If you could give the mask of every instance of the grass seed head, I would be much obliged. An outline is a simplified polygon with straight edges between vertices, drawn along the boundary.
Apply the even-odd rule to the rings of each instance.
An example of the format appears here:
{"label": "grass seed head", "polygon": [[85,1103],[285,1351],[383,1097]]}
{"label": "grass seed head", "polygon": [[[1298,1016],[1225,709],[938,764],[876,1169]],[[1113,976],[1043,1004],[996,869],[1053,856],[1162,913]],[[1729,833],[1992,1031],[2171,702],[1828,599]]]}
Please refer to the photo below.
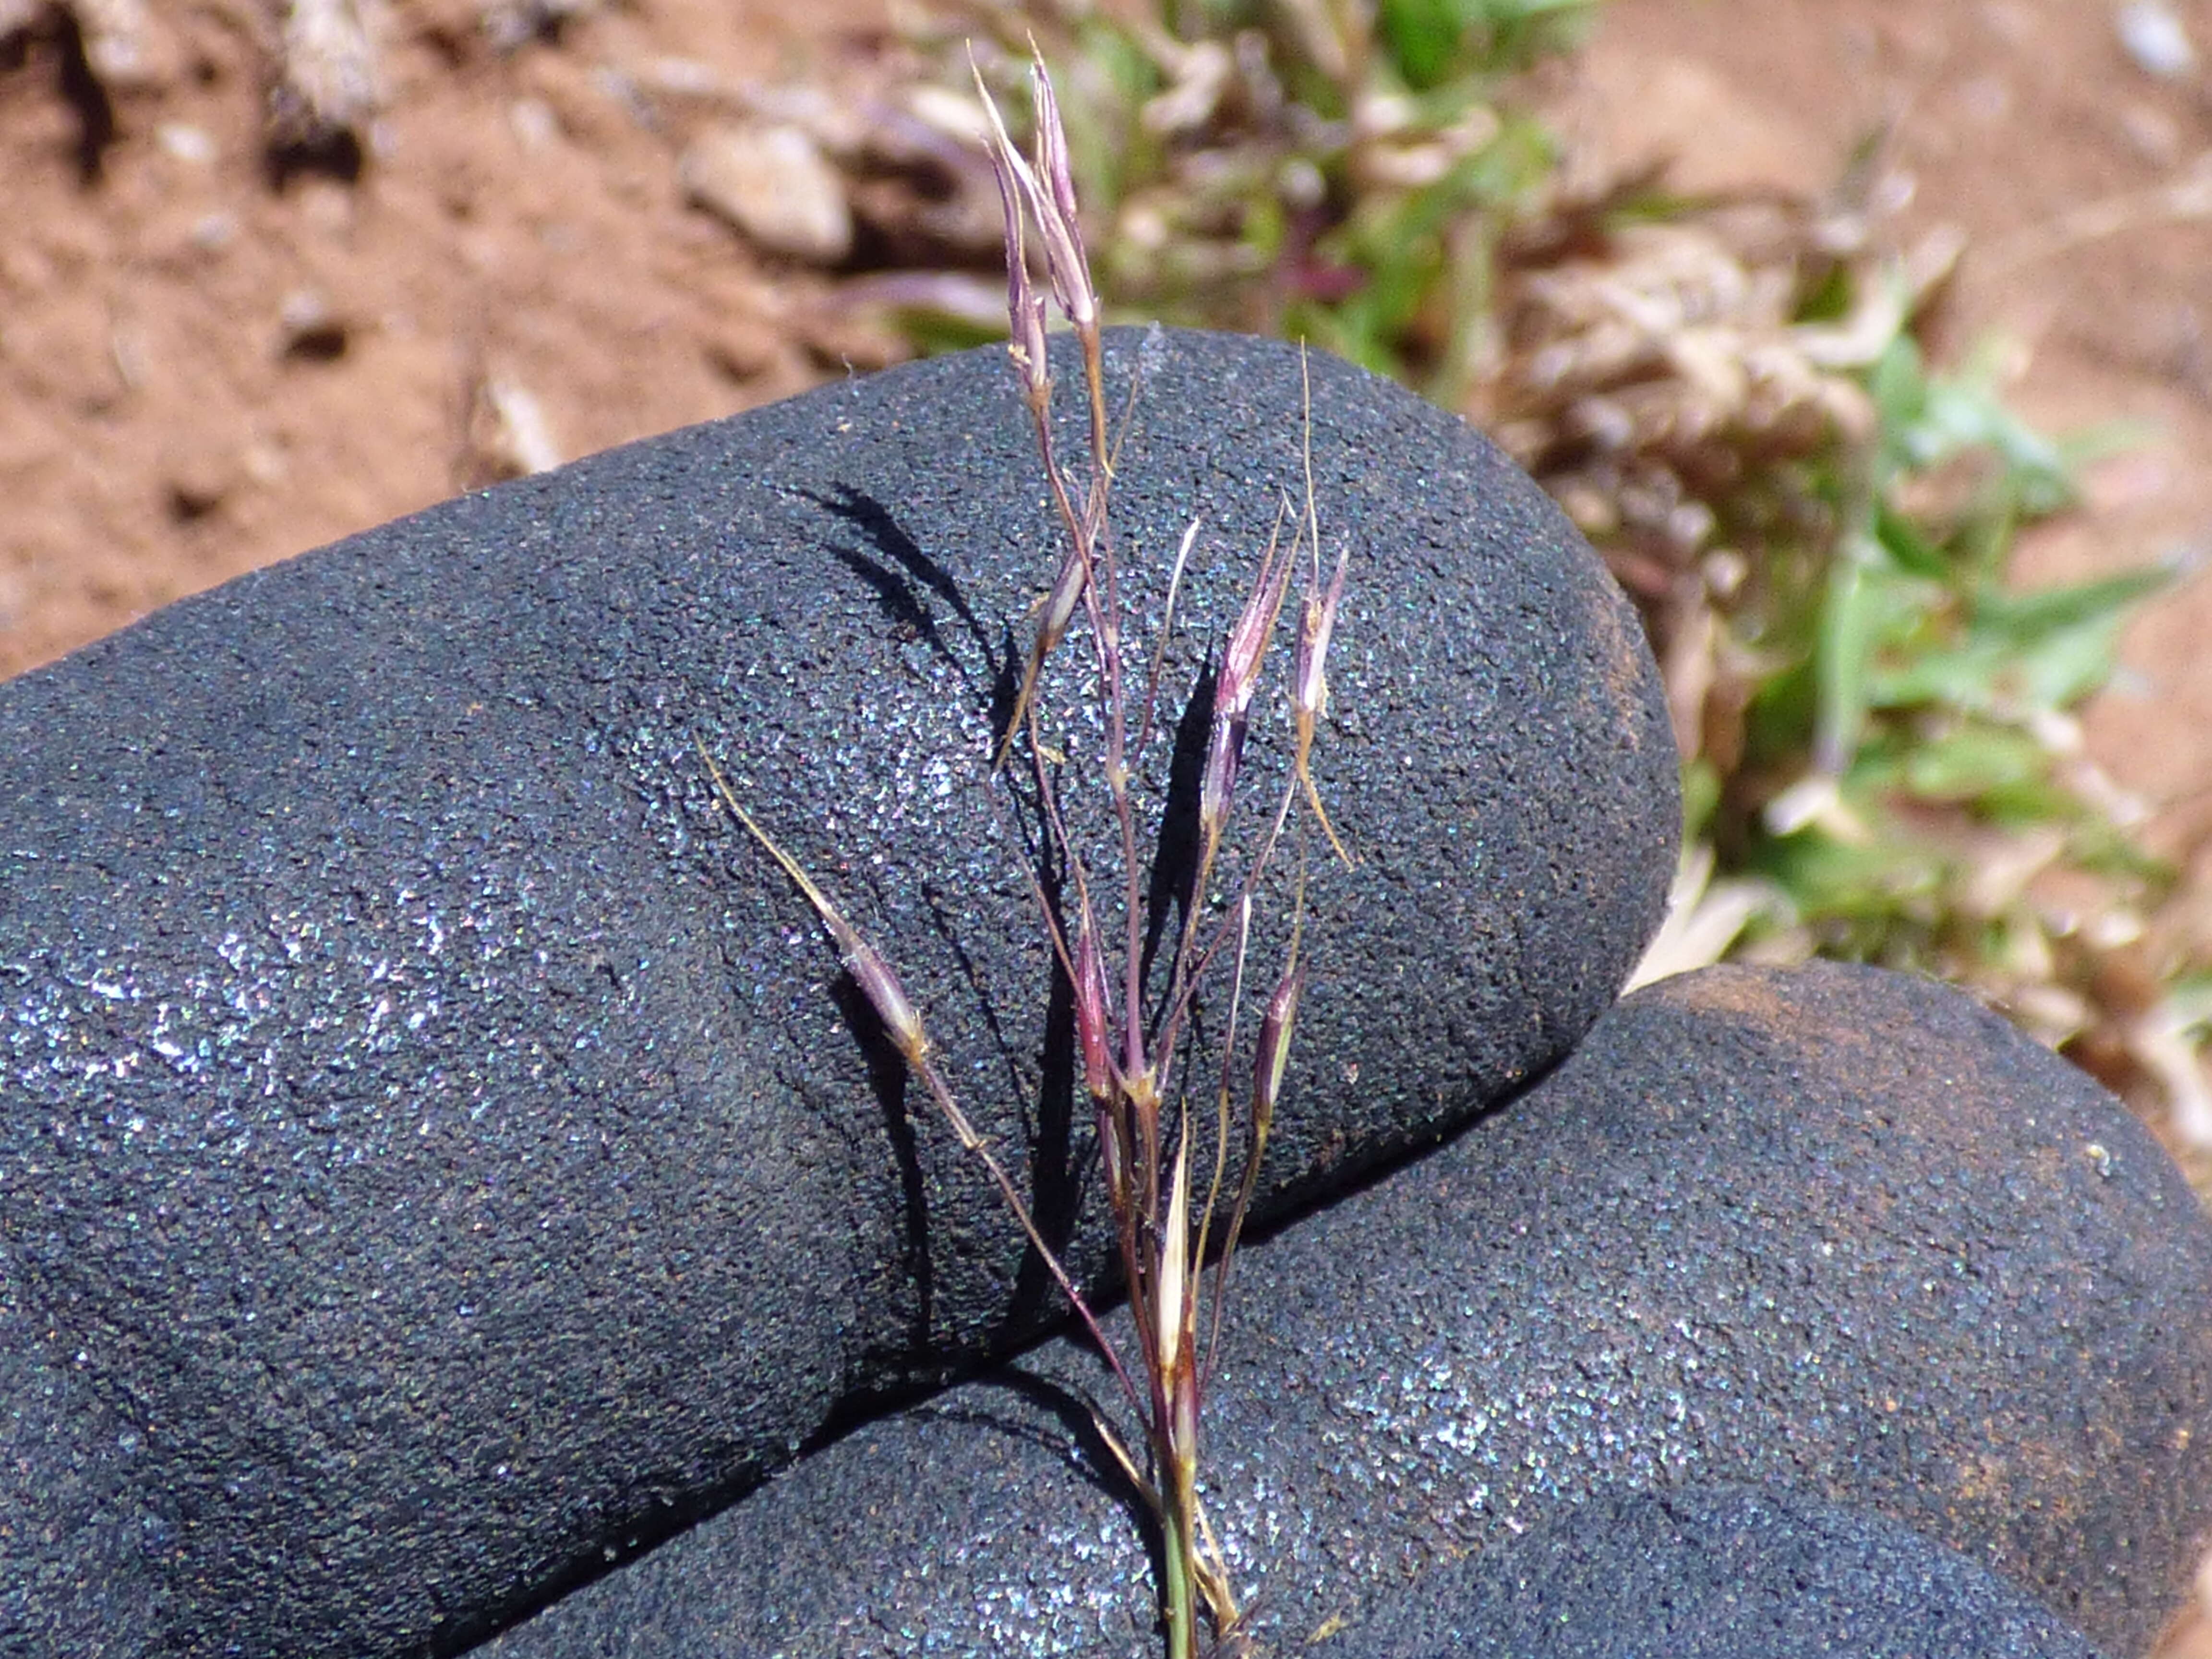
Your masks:
{"label": "grass seed head", "polygon": [[1217,713],[1210,737],[1201,782],[1200,807],[1201,827],[1209,842],[1218,841],[1227,822],[1248,723],[1244,715]]}
{"label": "grass seed head", "polygon": [[1012,301],[1018,332],[1025,310],[1026,248],[1023,223],[1024,208],[1040,232],[1054,300],[1066,319],[1082,331],[1096,329],[1100,306],[1083,243],[1065,132],[1049,76],[1040,57],[1032,70],[1036,134],[1035,162],[1024,158],[1012,143],[1002,117],[971,56],[970,67],[989,127],[988,147],[1007,222],[1006,242]]}
{"label": "grass seed head", "polygon": [[1253,1127],[1255,1141],[1263,1140],[1268,1131],[1287,1066],[1297,1008],[1306,970],[1303,961],[1292,963],[1271,995],[1255,1045],[1253,1091]]}
{"label": "grass seed head", "polygon": [[1032,291],[1025,268],[1015,278],[1010,267],[1010,336],[1008,350],[1022,380],[1025,395],[1033,409],[1042,409],[1050,398],[1050,382],[1046,349],[1045,299]]}
{"label": "grass seed head", "polygon": [[1225,713],[1241,715],[1249,708],[1257,686],[1260,668],[1287,588],[1291,559],[1279,556],[1277,542],[1272,538],[1252,592],[1229,638],[1216,688],[1214,706],[1217,720]]}
{"label": "grass seed head", "polygon": [[893,1037],[903,1058],[917,1067],[928,1052],[928,1042],[921,1019],[887,960],[866,940],[848,927],[840,941],[844,963],[863,994]]}
{"label": "grass seed head", "polygon": [[1327,706],[1325,661],[1346,578],[1348,553],[1341,549],[1334,572],[1326,592],[1318,587],[1318,573],[1304,600],[1292,688],[1292,703],[1299,735],[1301,754],[1310,745],[1314,725]]}
{"label": "grass seed head", "polygon": [[1342,843],[1322,802],[1311,772],[1311,753],[1317,721],[1327,707],[1328,693],[1325,664],[1346,578],[1348,552],[1341,548],[1334,572],[1326,592],[1319,588],[1317,563],[1304,603],[1295,664],[1291,698],[1295,743],[1294,768],[1310,805],[1339,858],[1348,869],[1358,862]]}
{"label": "grass seed head", "polygon": [[1291,558],[1281,555],[1278,542],[1272,538],[1252,591],[1225,646],[1216,681],[1207,755],[1200,787],[1200,825],[1210,841],[1218,839],[1226,823],[1248,725],[1249,708],[1257,688],[1261,663],[1287,588]]}
{"label": "grass seed head", "polygon": [[1089,573],[1088,550],[1079,544],[1069,547],[1048,595],[1040,621],[1035,654],[1040,660],[1056,648],[1066,635],[1082,595]]}
{"label": "grass seed head", "polygon": [[1045,299],[1036,289],[1028,265],[1024,201],[1030,192],[1024,180],[1027,169],[1012,140],[971,53],[970,68],[989,126],[988,145],[994,175],[999,187],[1004,219],[1004,247],[1008,281],[1009,351],[1033,406],[1040,406],[1049,392],[1045,345]]}
{"label": "grass seed head", "polygon": [[1094,933],[1087,923],[1079,930],[1073,957],[1073,996],[1078,1035],[1086,1089],[1095,1103],[1109,1101],[1113,1087],[1111,1049],[1107,1012],[1109,994],[1103,963]]}
{"label": "grass seed head", "polygon": [[1033,103],[1036,126],[1035,179],[1032,204],[1039,222],[1059,303],[1070,322],[1080,329],[1092,327],[1098,315],[1098,302],[1084,244],[1066,134],[1049,74],[1039,52],[1032,66]]}

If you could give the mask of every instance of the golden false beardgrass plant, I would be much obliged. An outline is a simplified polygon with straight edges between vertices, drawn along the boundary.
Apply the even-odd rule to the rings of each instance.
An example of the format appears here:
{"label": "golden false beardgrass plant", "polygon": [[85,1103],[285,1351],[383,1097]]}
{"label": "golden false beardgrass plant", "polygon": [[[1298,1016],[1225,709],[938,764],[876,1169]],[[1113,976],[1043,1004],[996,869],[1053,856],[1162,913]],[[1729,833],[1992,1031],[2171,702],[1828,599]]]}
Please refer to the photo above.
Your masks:
{"label": "golden false beardgrass plant", "polygon": [[[1065,544],[1038,611],[1014,712],[995,741],[983,787],[996,792],[1008,766],[1027,762],[1066,890],[1055,896],[1030,871],[1046,951],[1072,995],[1080,1065],[1134,1328],[1133,1353],[1119,1352],[1046,1239],[1006,1164],[955,1097],[923,1021],[888,959],[745,807],[721,768],[705,756],[721,799],[811,904],[855,985],[965,1151],[979,1159],[1117,1380],[1142,1433],[1125,1437],[1100,1416],[1099,1432],[1161,1531],[1161,1618],[1170,1659],[1198,1654],[1202,1620],[1220,1653],[1240,1647],[1238,1600],[1200,1498],[1200,1413],[1227,1282],[1284,1081],[1306,964],[1301,956],[1305,806],[1340,857],[1352,861],[1316,790],[1309,762],[1327,697],[1326,662],[1349,562],[1342,550],[1324,581],[1310,465],[1303,509],[1285,501],[1215,669],[1206,754],[1198,790],[1195,895],[1210,893],[1229,838],[1242,757],[1278,621],[1302,562],[1307,571],[1287,698],[1294,764],[1224,909],[1210,921],[1187,915],[1173,954],[1161,1012],[1146,1009],[1141,783],[1176,591],[1200,526],[1182,537],[1158,642],[1140,686],[1131,669],[1110,503],[1115,466],[1097,297],[1080,228],[1066,143],[1052,82],[1039,55],[1031,66],[1036,149],[1022,155],[978,75],[1004,210],[1011,360],[1033,423],[1045,481]],[[1091,642],[1105,735],[1097,769],[1118,842],[1119,879],[1089,868],[1060,811],[1066,758],[1048,738],[1036,687],[1048,659],[1079,626]],[[1261,1015],[1249,1083],[1240,1091],[1233,1071],[1256,890],[1294,817],[1300,871],[1288,949]],[[1071,326],[1080,350],[1089,443],[1085,467],[1070,466],[1055,441],[1047,352],[1048,303]],[[1216,1076],[1189,1081],[1184,1056],[1200,981],[1224,964],[1232,981]],[[1233,1184],[1228,1170],[1240,1091],[1244,1162]],[[1030,266],[1031,230],[1043,250],[1043,285]],[[1212,1095],[1211,1134],[1193,1096]]]}

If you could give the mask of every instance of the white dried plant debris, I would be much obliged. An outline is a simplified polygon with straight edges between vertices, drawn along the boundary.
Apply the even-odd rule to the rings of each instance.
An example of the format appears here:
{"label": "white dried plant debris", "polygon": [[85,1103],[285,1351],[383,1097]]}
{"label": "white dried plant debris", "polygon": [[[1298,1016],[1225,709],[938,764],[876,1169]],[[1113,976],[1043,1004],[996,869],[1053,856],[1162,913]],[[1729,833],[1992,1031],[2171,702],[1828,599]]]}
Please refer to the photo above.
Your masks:
{"label": "white dried plant debris", "polygon": [[933,88],[917,88],[856,100],[854,106],[862,123],[858,148],[848,162],[860,174],[854,201],[860,216],[900,240],[899,228],[910,226],[923,246],[965,252],[995,249],[1002,230],[1000,205],[972,99],[962,100]]}
{"label": "white dried plant debris", "polygon": [[768,84],[731,77],[707,60],[684,56],[660,56],[616,72],[641,97],[669,107],[655,111],[653,120],[681,121],[686,108],[732,116],[751,127],[788,126],[801,130],[826,156],[850,161],[866,146],[878,102],[871,86],[842,82],[835,90],[805,83]]}
{"label": "white dried plant debris", "polygon": [[483,378],[476,387],[471,414],[470,447],[478,477],[488,483],[551,471],[562,464],[562,457],[542,402],[529,390],[510,379],[494,375]]}
{"label": "white dried plant debris", "polygon": [[[1940,248],[1900,273],[1863,237],[1852,253],[1827,251],[1833,218],[1815,204],[1731,203],[1660,224],[1615,222],[1615,200],[1632,198],[1647,180],[1630,181],[1626,196],[1563,191],[1509,250],[1499,294],[1499,363],[1481,387],[1477,417],[1606,551],[1608,565],[1640,605],[1663,669],[1671,725],[1685,752],[1724,758],[1740,750],[1747,697],[1766,669],[1746,655],[1723,619],[1738,606],[1743,559],[1730,543],[1747,528],[1734,517],[1748,500],[1763,517],[1753,534],[1824,536],[1829,514],[1800,464],[1869,438],[1875,412],[1856,374],[1950,268]],[[1819,326],[1796,321],[1811,273],[1832,267],[1845,273],[1856,308]],[[1698,916],[1690,944],[1701,946],[1753,919],[1745,894],[1729,890]],[[1765,916],[1761,938],[1779,938],[1778,919]],[[1690,961],[1696,951],[1677,939],[1673,959]]]}
{"label": "white dried plant debris", "polygon": [[750,240],[767,251],[827,266],[841,263],[851,252],[854,229],[844,179],[804,129],[793,125],[726,125],[707,131],[685,150],[678,163],[678,179],[686,198],[722,219]]}
{"label": "white dried plant debris", "polygon": [[100,87],[111,94],[161,85],[174,77],[178,52],[143,0],[63,0],[51,5],[46,0],[0,0],[0,45],[39,29],[52,19],[65,18],[73,22],[81,39],[86,67]]}
{"label": "white dried plant debris", "polygon": [[[646,58],[605,70],[605,81],[642,126],[690,136],[678,176],[687,195],[765,246],[817,264],[841,264],[849,251],[854,226],[864,223],[881,239],[892,269],[915,273],[998,246],[1002,229],[1000,198],[984,150],[981,118],[972,96],[915,80],[919,71],[893,50],[880,59],[841,66],[830,84],[766,83],[732,76],[705,59],[681,55]],[[799,208],[759,209],[751,181],[799,177],[803,168],[817,181]]]}
{"label": "white dried plant debris", "polygon": [[2195,222],[2212,219],[2212,151],[2207,151],[2172,178],[2146,188],[2129,190],[2074,204],[2046,220],[2017,230],[1977,251],[1976,269],[1985,277],[1993,272],[2003,273],[2136,230],[2157,224]]}
{"label": "white dried plant debris", "polygon": [[210,167],[219,157],[217,140],[205,128],[183,122],[169,121],[160,124],[155,131],[155,142],[163,152],[173,159],[192,167]]}
{"label": "white dried plant debris", "polygon": [[1785,896],[1769,881],[1732,878],[1715,879],[1716,856],[1711,847],[1700,842],[1684,848],[1671,889],[1666,916],[1623,991],[1623,995],[1661,980],[1701,969],[1723,960],[1752,921],[1765,915],[1779,927],[1788,925],[1790,908]]}
{"label": "white dried plant debris", "polygon": [[509,129],[524,151],[544,151],[558,141],[563,133],[560,119],[553,107],[540,98],[526,97],[515,100],[507,106]]}
{"label": "white dried plant debris", "polygon": [[154,84],[165,79],[162,50],[155,41],[148,9],[142,0],[71,0],[70,9],[76,18],[82,39],[87,65],[102,86],[114,91]]}
{"label": "white dried plant debris", "polygon": [[597,11],[599,0],[483,0],[478,9],[479,24],[488,40],[498,51],[510,52],[534,40],[556,33],[566,24]]}
{"label": "white dried plant debris", "polygon": [[2114,23],[2121,45],[2131,60],[2144,72],[2162,79],[2180,80],[2192,74],[2199,58],[2184,21],[2164,0],[2132,0],[2117,11]]}
{"label": "white dried plant debris", "polygon": [[1733,238],[1718,224],[1694,219],[1674,224],[1628,227],[1608,236],[1603,254],[1522,270],[1508,285],[1504,366],[1493,391],[1495,425],[1503,443],[1565,501],[1586,530],[1626,540],[1625,560],[1650,562],[1636,587],[1650,599],[1667,591],[1709,545],[1718,527],[1714,507],[1751,465],[1809,455],[1838,438],[1863,435],[1872,418],[1865,393],[1841,370],[1868,330],[1848,319],[1849,346],[1791,320],[1798,278],[1790,238],[1746,222]]}
{"label": "white dried plant debris", "polygon": [[2130,1055],[2164,1090],[2172,1132],[2185,1144],[2197,1149],[2212,1150],[2212,1084],[2208,1084],[2204,1065],[2203,1026],[2190,1020],[2170,997],[2160,1001],[2125,1030],[2123,1039]]}
{"label": "white dried plant debris", "polygon": [[988,122],[973,98],[945,87],[926,82],[899,89],[900,100],[907,112],[952,146],[956,152],[964,156],[987,147],[990,135]]}
{"label": "white dried plant debris", "polygon": [[285,293],[279,306],[276,336],[278,356],[296,362],[323,362],[343,356],[354,330],[348,318],[333,307],[327,295],[313,287],[301,287]]}
{"label": "white dried plant debris", "polygon": [[1155,45],[1155,53],[1167,67],[1170,86],[1147,101],[1140,112],[1140,122],[1146,131],[1160,137],[1198,131],[1210,124],[1234,80],[1236,63],[1227,46],[1215,40],[1203,40],[1188,46],[1163,36]]}
{"label": "white dried plant debris", "polygon": [[381,20],[374,0],[286,0],[282,20],[278,59],[270,95],[269,132],[272,143],[280,148],[315,146],[347,136],[362,137],[382,98],[376,46]]}

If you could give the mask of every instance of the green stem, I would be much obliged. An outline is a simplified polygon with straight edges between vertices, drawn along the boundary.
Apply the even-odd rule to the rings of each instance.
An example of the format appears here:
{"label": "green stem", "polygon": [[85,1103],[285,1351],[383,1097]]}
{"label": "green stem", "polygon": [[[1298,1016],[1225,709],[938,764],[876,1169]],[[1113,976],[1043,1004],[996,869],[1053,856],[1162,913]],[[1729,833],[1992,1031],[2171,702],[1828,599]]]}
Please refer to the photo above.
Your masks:
{"label": "green stem", "polygon": [[[1188,1659],[1195,1652],[1198,1595],[1205,1581],[1205,1565],[1201,1560],[1197,1486],[1198,1414],[1194,1354],[1191,1351],[1196,1331],[1185,1298],[1176,1310],[1176,1346],[1162,1369],[1167,1373],[1155,1398],[1161,1524],[1163,1530],[1169,1659]],[[1187,1225],[1182,1195],[1185,1176],[1180,1153],[1177,1174],[1178,1201],[1173,1206],[1173,1225]],[[1184,1296],[1195,1296],[1197,1265],[1193,1263],[1194,1277]]]}
{"label": "green stem", "polygon": [[1172,1479],[1162,1493],[1161,1515],[1165,1584],[1164,1608],[1168,1659],[1193,1659],[1195,1652],[1195,1577],[1192,1571],[1190,1554],[1194,1541],[1190,1516],[1183,1510]]}

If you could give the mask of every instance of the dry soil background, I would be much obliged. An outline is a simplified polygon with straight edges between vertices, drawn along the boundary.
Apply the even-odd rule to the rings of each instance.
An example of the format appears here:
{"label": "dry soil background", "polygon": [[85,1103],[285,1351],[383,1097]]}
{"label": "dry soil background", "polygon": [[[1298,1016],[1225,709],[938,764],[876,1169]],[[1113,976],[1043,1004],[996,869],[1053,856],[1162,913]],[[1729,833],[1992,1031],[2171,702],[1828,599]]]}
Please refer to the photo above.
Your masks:
{"label": "dry soil background", "polygon": [[[841,302],[836,278],[890,256],[885,228],[866,222],[841,273],[765,252],[687,200],[678,160],[703,131],[761,113],[760,87],[783,99],[855,84],[890,29],[889,0],[390,0],[376,12],[381,107],[361,153],[272,167],[264,137],[277,12],[263,0],[0,1],[0,678],[57,656],[179,596],[515,470],[729,412],[890,358],[896,343]],[[2015,343],[2021,404],[2057,427],[2123,416],[2147,423],[2148,442],[2092,472],[2086,509],[2030,537],[2027,572],[2051,579],[2212,550],[2212,67],[2203,60],[2162,79],[2124,50],[2112,0],[1614,0],[1594,46],[1558,88],[1557,116],[1588,168],[1668,151],[1690,186],[1822,191],[1873,132],[1912,186],[1908,225],[1956,224],[1970,239],[1949,327],[1960,343],[1995,328]],[[2092,712],[2090,744],[2112,772],[2159,807],[2158,840],[2194,872],[2190,892],[2212,933],[2212,580],[2185,580],[2130,635],[2127,676]],[[2212,0],[2172,0],[2172,15],[2212,54]],[[2176,1639],[2212,1656],[2204,1630]]]}
{"label": "dry soil background", "polygon": [[254,0],[187,0],[148,15],[138,73],[94,91],[74,15],[45,9],[0,60],[0,678],[61,653],[185,593],[441,499],[532,458],[574,456],[780,397],[885,355],[888,342],[825,307],[823,278],[757,256],[719,222],[686,205],[675,162],[695,131],[720,118],[744,86],[835,77],[840,52],[866,50],[879,9],[856,0],[780,8],[769,0],[658,0],[577,16],[504,45],[493,0],[404,0],[381,12],[381,106],[354,178],[343,164],[273,169],[263,137],[275,14]]}

